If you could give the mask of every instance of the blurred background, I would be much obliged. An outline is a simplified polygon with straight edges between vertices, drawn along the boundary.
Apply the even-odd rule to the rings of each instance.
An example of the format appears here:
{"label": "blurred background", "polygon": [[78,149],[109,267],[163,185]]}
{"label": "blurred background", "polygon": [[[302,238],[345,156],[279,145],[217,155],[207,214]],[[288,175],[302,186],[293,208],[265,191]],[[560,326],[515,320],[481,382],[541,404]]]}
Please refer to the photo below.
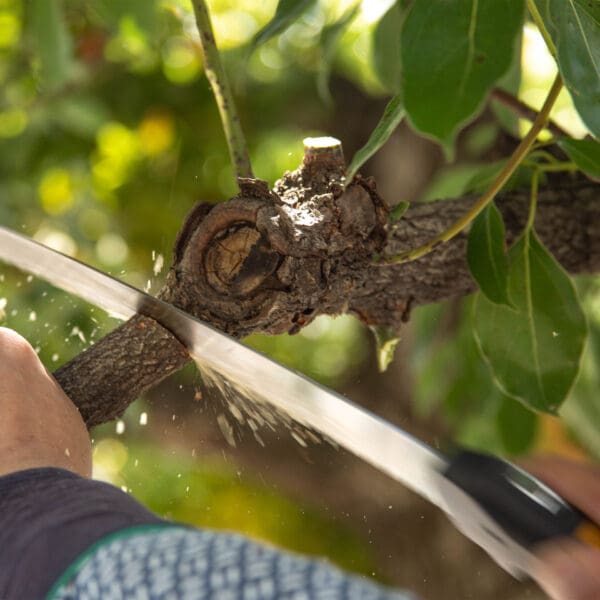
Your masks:
{"label": "blurred background", "polygon": [[[235,193],[236,188],[216,107],[205,76],[190,2],[183,0],[62,0],[0,0],[0,223],[155,294],[171,262],[173,241],[186,214],[197,201],[222,201]],[[301,443],[283,429],[258,436],[236,422],[219,396],[206,389],[195,367],[188,367],[136,402],[119,421],[94,430],[94,475],[123,488],[163,516],[198,525],[231,529],[301,552],[323,556],[345,568],[391,585],[412,588],[426,598],[542,598],[535,588],[513,581],[452,527],[437,510],[345,452],[320,442]],[[333,388],[438,447],[457,442],[510,456],[548,449],[578,458],[599,456],[600,278],[581,277],[576,280],[592,331],[579,379],[558,419],[534,414],[497,392],[475,346],[470,325],[471,298],[415,309],[387,373],[379,374],[371,333],[352,317],[321,318],[295,337],[253,337],[244,341]],[[271,183],[301,162],[303,137],[332,134],[342,140],[347,159],[367,140],[392,91],[381,84],[382,73],[393,67],[393,2],[381,0],[322,0],[313,2],[296,23],[249,55],[248,44],[274,13],[277,0],[209,1],[216,34],[235,92],[256,175]],[[457,197],[498,158],[508,155],[524,123],[492,102],[460,136],[451,162],[434,143],[418,136],[404,123],[362,171],[374,177],[387,203]],[[0,324],[16,329],[30,340],[51,371],[119,324],[104,313],[17,270],[0,265]],[[556,70],[535,27],[525,26],[520,53],[503,85],[538,109]],[[574,136],[586,133],[563,91],[552,117]]]}

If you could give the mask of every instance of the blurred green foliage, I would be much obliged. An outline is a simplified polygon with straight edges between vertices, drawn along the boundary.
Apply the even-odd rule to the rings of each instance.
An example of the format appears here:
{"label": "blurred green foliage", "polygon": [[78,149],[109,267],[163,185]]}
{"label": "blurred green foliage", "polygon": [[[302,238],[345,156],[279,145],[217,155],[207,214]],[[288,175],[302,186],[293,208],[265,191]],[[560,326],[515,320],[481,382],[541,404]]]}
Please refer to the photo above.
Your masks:
{"label": "blurred green foliage", "polygon": [[135,496],[143,498],[150,509],[167,519],[203,527],[232,530],[303,553],[331,557],[339,565],[355,572],[370,574],[374,569],[374,559],[365,540],[356,535],[350,528],[334,520],[321,509],[298,505],[274,489],[206,456],[200,461],[180,451],[165,452],[146,444],[130,442],[126,445],[114,438],[106,438],[95,445],[95,476],[109,480]]}

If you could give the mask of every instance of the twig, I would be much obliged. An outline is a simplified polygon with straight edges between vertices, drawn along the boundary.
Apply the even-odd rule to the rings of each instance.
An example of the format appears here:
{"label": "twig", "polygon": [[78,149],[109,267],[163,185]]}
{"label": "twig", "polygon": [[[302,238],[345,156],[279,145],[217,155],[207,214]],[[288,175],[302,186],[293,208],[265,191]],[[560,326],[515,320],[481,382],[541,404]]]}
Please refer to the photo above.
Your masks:
{"label": "twig", "polygon": [[192,0],[193,7],[200,36],[200,41],[203,53],[206,75],[211,85],[219,110],[236,178],[254,178],[244,136],[227,76],[222,64],[220,55],[215,40],[210,18],[205,0]]}
{"label": "twig", "polygon": [[536,5],[534,0],[527,0],[527,7],[547,46],[549,51],[555,60],[557,60],[557,50],[552,40],[550,35],[545,26],[543,19]]}
{"label": "twig", "polygon": [[538,197],[539,181],[541,170],[539,169],[534,169],[531,181],[530,201],[530,205],[526,227],[525,226],[526,232],[531,231],[533,227],[534,223],[536,210],[537,206]]}
{"label": "twig", "polygon": [[437,246],[453,238],[465,228],[485,207],[495,196],[512,175],[532,147],[538,135],[545,125],[551,110],[562,87],[562,80],[559,73],[556,78],[540,112],[537,116],[530,130],[520,143],[503,168],[486,191],[475,203],[468,212],[457,220],[448,228],[425,244],[415,249],[388,256],[380,256],[375,264],[383,266],[411,261],[421,257],[433,250]]}
{"label": "twig", "polygon": [[[535,121],[537,115],[537,111],[508,92],[500,88],[496,88],[492,90],[492,97],[506,106],[519,116],[531,122]],[[563,129],[556,123],[549,119],[545,126],[552,134],[558,137],[570,137],[570,134]]]}

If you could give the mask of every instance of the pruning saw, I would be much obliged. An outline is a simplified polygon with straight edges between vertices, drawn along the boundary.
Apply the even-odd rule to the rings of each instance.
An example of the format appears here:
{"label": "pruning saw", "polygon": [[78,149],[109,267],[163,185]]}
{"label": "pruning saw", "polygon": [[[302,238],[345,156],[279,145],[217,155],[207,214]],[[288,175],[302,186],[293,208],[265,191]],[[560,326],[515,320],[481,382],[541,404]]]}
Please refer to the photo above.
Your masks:
{"label": "pruning saw", "polygon": [[524,578],[536,567],[535,546],[554,537],[571,536],[600,547],[600,529],[585,516],[538,480],[519,468],[494,456],[463,450],[448,455],[428,446],[399,428],[332,391],[287,368],[179,309],[104,273],[15,232],[0,226],[0,260],[39,277],[123,319],[142,314],[154,319],[178,338],[197,362],[228,380],[255,402],[266,403],[301,424],[322,434],[441,508],[465,535],[479,545],[502,567],[516,577]]}

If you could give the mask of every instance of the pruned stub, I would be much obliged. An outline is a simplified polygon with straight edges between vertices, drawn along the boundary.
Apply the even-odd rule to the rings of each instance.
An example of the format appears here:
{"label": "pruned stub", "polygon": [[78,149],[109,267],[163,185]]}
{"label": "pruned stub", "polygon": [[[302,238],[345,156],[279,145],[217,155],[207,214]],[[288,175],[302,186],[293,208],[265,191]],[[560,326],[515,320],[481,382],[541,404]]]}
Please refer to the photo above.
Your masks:
{"label": "pruned stub", "polygon": [[358,178],[347,187],[343,187],[343,168],[328,161],[321,165],[313,159],[295,171],[284,175],[270,191],[265,183],[257,180],[240,180],[240,194],[229,201],[211,206],[206,204],[198,205],[190,214],[179,236],[175,251],[175,261],[168,275],[167,284],[161,294],[162,298],[239,338],[257,332],[272,334],[295,333],[318,315],[351,312],[365,318],[353,305],[353,299],[361,293],[373,255],[381,251],[386,241],[385,225],[388,211],[371,181]]}

